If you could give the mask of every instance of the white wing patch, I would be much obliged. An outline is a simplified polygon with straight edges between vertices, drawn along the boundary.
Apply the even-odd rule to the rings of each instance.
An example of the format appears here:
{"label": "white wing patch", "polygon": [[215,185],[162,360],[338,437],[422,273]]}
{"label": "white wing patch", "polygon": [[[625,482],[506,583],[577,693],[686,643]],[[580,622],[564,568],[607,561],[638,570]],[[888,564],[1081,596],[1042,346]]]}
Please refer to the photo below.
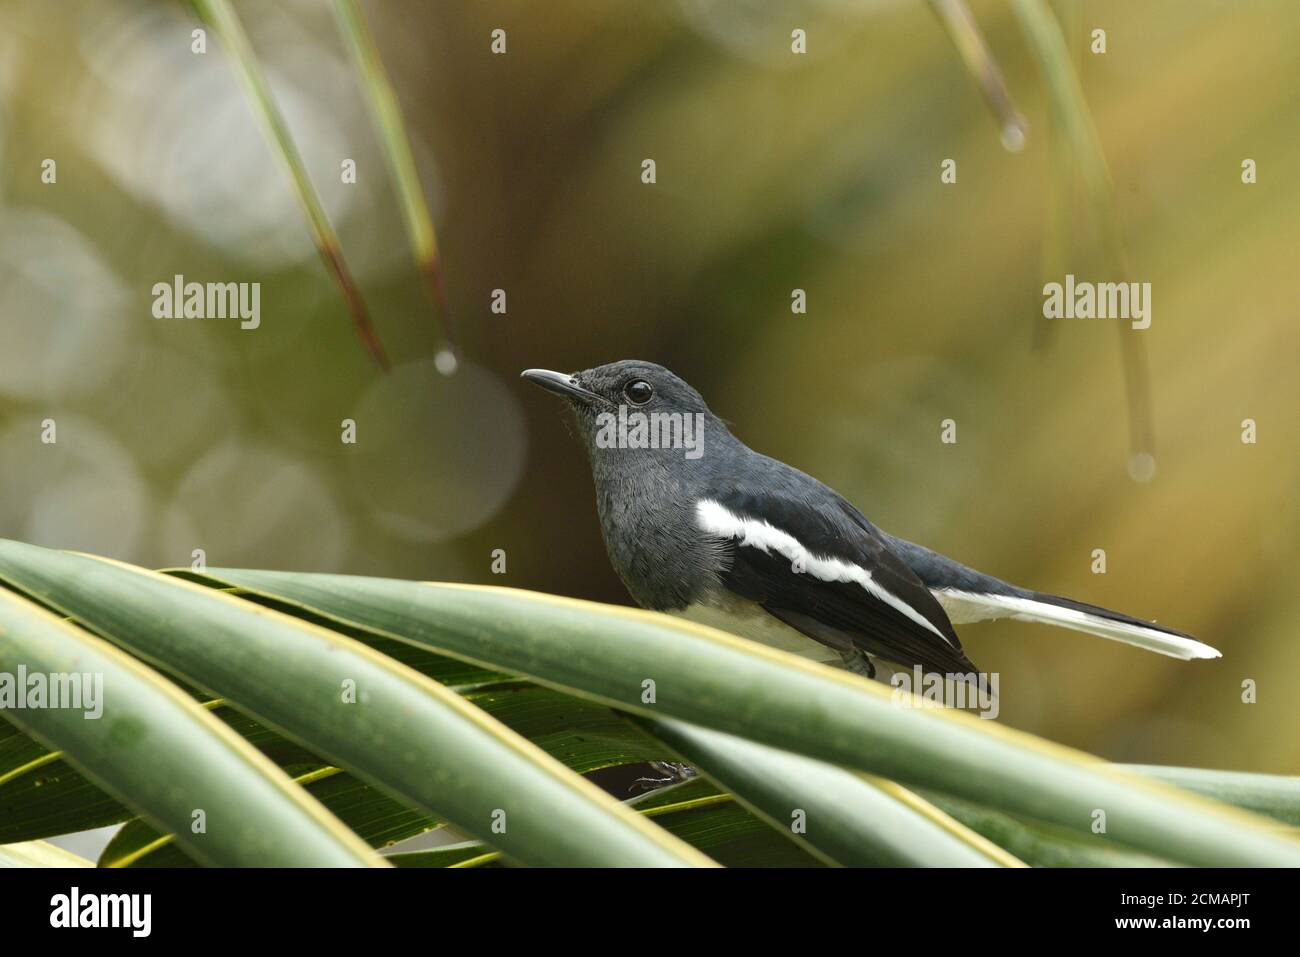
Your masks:
{"label": "white wing patch", "polygon": [[765,553],[776,552],[790,561],[793,573],[808,573],[821,581],[857,583],[873,596],[891,606],[947,643],[948,639],[928,620],[907,603],[875,582],[870,571],[858,565],[832,557],[819,556],[810,552],[793,536],[763,520],[740,517],[714,500],[702,499],[696,502],[696,519],[700,528],[711,535],[738,540],[740,546],[757,548]]}
{"label": "white wing patch", "polygon": [[1041,622],[1092,634],[1185,660],[1222,657],[1218,650],[1196,640],[1166,633],[1156,629],[1108,619],[1082,611],[1019,597],[977,593],[952,589],[934,589],[933,593],[955,624],[1003,618]]}

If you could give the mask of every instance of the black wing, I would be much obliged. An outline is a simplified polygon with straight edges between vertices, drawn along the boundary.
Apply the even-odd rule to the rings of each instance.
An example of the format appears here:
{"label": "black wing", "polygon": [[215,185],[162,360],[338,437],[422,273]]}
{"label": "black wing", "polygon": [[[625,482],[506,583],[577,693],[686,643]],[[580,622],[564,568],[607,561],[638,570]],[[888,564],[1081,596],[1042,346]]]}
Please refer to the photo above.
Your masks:
{"label": "black wing", "polygon": [[830,489],[791,468],[800,481],[778,483],[784,487],[742,490],[737,488],[715,489],[711,498],[737,518],[766,523],[796,540],[811,556],[838,561],[866,572],[872,585],[886,594],[878,595],[859,582],[820,579],[811,567],[798,568],[787,552],[775,547],[762,548],[734,537],[722,542],[727,566],[720,579],[729,590],[764,607],[770,614],[811,638],[838,651],[858,650],[889,661],[940,673],[969,673],[977,670],[965,654],[943,608],[916,575],[890,549],[878,531],[850,505]]}

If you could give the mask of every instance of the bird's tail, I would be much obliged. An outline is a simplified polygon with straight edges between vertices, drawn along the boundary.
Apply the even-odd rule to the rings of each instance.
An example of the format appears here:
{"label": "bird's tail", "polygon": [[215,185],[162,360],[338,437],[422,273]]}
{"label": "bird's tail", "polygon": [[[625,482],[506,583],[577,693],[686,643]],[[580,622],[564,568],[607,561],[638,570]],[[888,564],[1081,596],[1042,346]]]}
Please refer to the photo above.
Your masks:
{"label": "bird's tail", "polygon": [[948,589],[935,591],[945,607],[967,621],[1007,618],[1045,623],[1080,631],[1125,643],[1184,660],[1222,657],[1219,651],[1185,633],[1111,610],[1058,596],[1024,590],[1017,594],[1004,594]]}

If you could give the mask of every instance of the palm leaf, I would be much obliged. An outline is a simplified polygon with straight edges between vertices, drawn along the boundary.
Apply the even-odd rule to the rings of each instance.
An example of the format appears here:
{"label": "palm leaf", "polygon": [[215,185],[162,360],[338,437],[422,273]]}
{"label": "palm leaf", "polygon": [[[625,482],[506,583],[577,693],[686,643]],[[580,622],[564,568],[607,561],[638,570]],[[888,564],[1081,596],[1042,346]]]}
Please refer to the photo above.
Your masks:
{"label": "palm leaf", "polygon": [[[342,576],[210,568],[212,578],[296,603],[316,612],[470,661],[527,675],[541,683],[649,717],[671,717],[773,746],[1079,830],[1089,830],[1098,812],[1105,812],[1112,839],[1178,862],[1223,866],[1300,864],[1300,842],[1278,838],[1261,819],[1110,768],[1095,758],[955,712],[897,707],[890,692],[874,684],[713,630],[651,613],[496,587],[420,583]],[[642,698],[652,686],[656,697],[651,705]]]}
{"label": "palm leaf", "polygon": [[23,843],[0,845],[0,869],[13,868],[80,868],[93,866],[89,860],[42,840]]}
{"label": "palm leaf", "polygon": [[262,723],[288,734],[338,766],[349,769],[434,816],[444,815],[467,833],[487,840],[524,863],[542,864],[706,865],[708,859],[651,825],[440,684],[341,635],[194,584],[110,561],[7,542],[0,544],[0,576],[158,666],[216,694],[236,701]]}
{"label": "palm leaf", "polygon": [[[369,848],[297,787],[272,763],[176,688],[129,656],[8,591],[0,590],[0,673],[102,675],[103,712],[99,718],[88,718],[83,710],[64,707],[11,708],[9,718],[51,746],[76,755],[75,763],[85,775],[157,824],[176,833],[188,852],[206,863],[237,866],[261,863],[303,866],[361,866],[382,864]],[[249,806],[260,809],[256,821],[246,815]],[[203,830],[195,830],[196,812],[202,812]]]}
{"label": "palm leaf", "polygon": [[[515,681],[465,688],[465,697],[575,771],[585,772],[628,762],[658,760],[671,756],[668,749],[606,708],[544,688]],[[379,789],[308,756],[307,766],[295,779],[370,846],[380,848],[440,826],[447,821],[401,804]],[[144,821],[132,821],[115,836],[99,859],[102,866],[181,866],[196,863]],[[240,729],[265,752],[282,757],[281,764],[301,760],[300,750],[284,739],[251,731],[257,724],[234,713]]]}
{"label": "palm leaf", "polygon": [[728,735],[667,720],[649,722],[649,729],[677,751],[686,760],[743,801],[749,809],[828,864],[852,866],[935,866],[962,867],[1017,866],[1020,862],[917,797],[888,782],[874,782],[834,766]]}
{"label": "palm leaf", "polygon": [[1300,777],[1150,765],[1122,765],[1123,769],[1191,791],[1213,799],[1268,816],[1291,825],[1300,825]]}
{"label": "palm leaf", "polygon": [[1170,861],[1139,853],[1098,835],[1087,835],[1055,825],[1027,821],[995,809],[981,806],[945,795],[926,792],[926,798],[962,824],[1035,867],[1109,867],[1171,867]]}
{"label": "palm leaf", "polygon": [[[672,833],[708,854],[715,860],[729,867],[819,867],[821,862],[704,780],[698,779],[654,791],[627,803]],[[427,850],[393,854],[388,859],[398,867],[474,867],[498,864],[502,859],[480,843],[469,842]]]}
{"label": "palm leaf", "polygon": [[[510,590],[288,573],[216,570],[200,585],[99,559],[0,541],[0,577],[23,595],[0,591],[11,608],[132,661],[48,610],[65,613],[178,679],[168,694],[282,768],[294,776],[297,799],[317,808],[354,840],[377,848],[452,821],[484,841],[452,863],[627,863],[650,858],[701,862],[700,849],[721,863],[1017,863],[995,844],[1030,863],[1094,866],[1202,862],[1271,863],[1293,860],[1299,845],[1286,829],[1145,780],[1142,776],[952,712],[900,709],[882,687],[728,636],[657,615]],[[16,728],[0,723],[0,832],[21,841],[43,826],[76,829],[78,815],[121,820],[141,812],[115,839],[100,863],[139,866],[209,862],[189,845],[183,819],[161,819],[125,769],[116,784],[80,773],[86,740],[40,741]],[[575,848],[531,819],[527,835],[470,830],[467,822],[486,805],[418,789],[417,775],[462,789],[470,777],[502,795],[554,779],[564,783],[552,827],[614,835],[631,845],[605,851]],[[601,793],[593,800],[572,772],[668,756],[684,754],[710,777],[622,805]],[[1284,817],[1296,800],[1293,780],[1183,771],[1181,783]],[[344,671],[372,696],[349,710],[334,703]],[[1109,834],[1096,836],[1081,802],[1094,802],[1109,815]],[[793,807],[806,812],[807,834],[792,835],[788,820]],[[894,777],[922,792],[834,766]],[[170,687],[161,676],[133,663],[151,681]],[[430,674],[458,682],[447,688]]]}

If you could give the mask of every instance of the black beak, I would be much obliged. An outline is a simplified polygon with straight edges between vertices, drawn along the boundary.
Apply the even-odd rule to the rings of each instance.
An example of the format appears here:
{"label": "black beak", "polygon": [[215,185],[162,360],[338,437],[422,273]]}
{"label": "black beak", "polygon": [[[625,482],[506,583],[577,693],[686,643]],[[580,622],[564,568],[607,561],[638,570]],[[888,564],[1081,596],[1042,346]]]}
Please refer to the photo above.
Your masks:
{"label": "black beak", "polygon": [[543,369],[528,369],[521,373],[521,377],[548,391],[552,392],[572,401],[588,404],[602,400],[601,396],[582,387],[574,376]]}

